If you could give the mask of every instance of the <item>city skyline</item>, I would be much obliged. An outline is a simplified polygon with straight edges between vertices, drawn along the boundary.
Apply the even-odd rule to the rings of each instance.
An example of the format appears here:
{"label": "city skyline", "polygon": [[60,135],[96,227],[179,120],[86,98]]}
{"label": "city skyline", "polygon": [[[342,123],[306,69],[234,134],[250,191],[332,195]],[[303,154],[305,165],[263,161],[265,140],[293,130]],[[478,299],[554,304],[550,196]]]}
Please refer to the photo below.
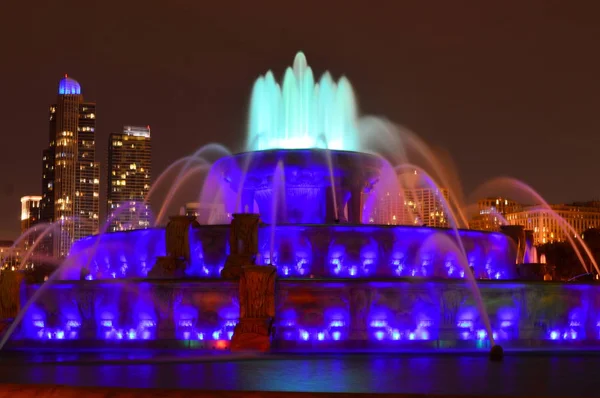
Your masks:
{"label": "city skyline", "polygon": [[[99,154],[105,154],[108,134],[118,130],[125,123],[153,126],[156,146],[162,150],[155,155],[155,177],[174,160],[211,141],[221,141],[234,150],[239,150],[245,133],[247,105],[253,80],[270,67],[279,72],[296,50],[304,50],[319,73],[330,68],[338,78],[343,73],[353,82],[363,113],[381,114],[412,129],[428,142],[447,149],[456,163],[467,193],[492,176],[507,174],[528,182],[552,203],[563,203],[600,197],[600,188],[595,184],[583,184],[597,173],[592,142],[600,126],[594,112],[600,105],[596,75],[599,63],[598,55],[580,48],[591,48],[591,41],[598,28],[592,20],[593,8],[535,2],[502,7],[480,4],[465,8],[441,4],[432,11],[421,5],[383,6],[371,16],[378,22],[363,21],[363,15],[351,6],[345,6],[347,16],[337,32],[329,32],[329,24],[339,7],[329,4],[316,14],[301,9],[297,17],[312,22],[311,33],[286,25],[286,19],[276,11],[226,10],[217,5],[208,6],[180,5],[164,13],[160,6],[150,4],[142,10],[125,4],[114,17],[108,4],[98,7],[88,33],[51,50],[43,39],[58,19],[75,20],[76,11],[57,7],[25,13],[20,5],[9,5],[15,15],[29,15],[28,34],[18,35],[23,28],[11,20],[1,28],[23,41],[8,44],[7,56],[25,61],[19,66],[8,63],[1,66],[10,95],[1,101],[7,130],[27,132],[7,138],[11,147],[43,148],[47,123],[45,109],[52,100],[56,79],[67,71],[85,85],[86,97],[98,102]],[[20,196],[38,194],[39,152],[19,154],[9,151],[3,159],[0,237],[13,240],[19,233],[18,209]],[[202,13],[229,18],[231,28],[219,26],[219,36],[210,34],[213,25],[190,23]],[[154,43],[159,52],[141,42],[141,33],[125,34],[131,28],[125,21],[137,14],[144,23],[157,28],[145,30],[143,43]],[[410,15],[424,14],[426,23],[412,22]],[[8,173],[13,165],[23,169],[16,174]],[[574,168],[581,178],[570,178]],[[473,152],[471,142],[477,142],[479,149]],[[190,144],[183,147],[175,142],[182,140]],[[252,29],[243,28],[253,19]],[[60,25],[58,34],[69,28]],[[240,38],[240,29],[248,33]]]}

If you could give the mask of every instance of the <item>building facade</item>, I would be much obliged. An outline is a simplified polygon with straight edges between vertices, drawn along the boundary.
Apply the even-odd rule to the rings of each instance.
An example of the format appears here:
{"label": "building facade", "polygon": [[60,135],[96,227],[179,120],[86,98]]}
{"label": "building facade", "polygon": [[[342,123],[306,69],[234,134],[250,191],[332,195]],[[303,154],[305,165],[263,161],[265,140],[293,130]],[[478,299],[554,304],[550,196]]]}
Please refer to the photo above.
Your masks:
{"label": "building facade", "polygon": [[100,179],[100,167],[99,163],[95,161],[96,157],[95,149],[96,145],[95,141],[96,107],[95,103],[82,103],[79,110],[77,141],[78,150],[77,153],[77,175],[75,185],[74,211],[76,218],[74,225],[74,239],[78,240],[84,237],[97,233],[99,228],[99,201]]}
{"label": "building facade", "polygon": [[48,223],[59,222],[59,224],[42,244],[49,255],[63,257],[67,255],[74,241],[83,237],[97,232],[99,225],[99,165],[95,161],[95,130],[96,116],[94,103],[84,102],[79,82],[66,76],[59,83],[57,103],[50,106],[49,119],[49,146],[43,153],[42,188],[42,199],[40,203],[41,220]]}
{"label": "building facade", "polygon": [[117,231],[149,228],[151,224],[151,213],[150,204],[147,200],[147,196],[150,189],[151,171],[151,134],[150,127],[125,126],[122,133],[112,133],[109,139],[108,156],[107,201],[107,214],[110,231]]}
{"label": "building facade", "polygon": [[[391,225],[415,225],[433,227],[449,227],[446,205],[451,206],[450,198],[448,189],[428,186],[417,171],[398,174],[398,185],[386,191],[378,190],[374,203],[367,205],[372,207],[368,223]],[[370,194],[364,194],[363,199],[363,207],[368,203]]]}
{"label": "building facade", "polygon": [[473,216],[469,222],[469,227],[472,229],[487,231],[499,231],[501,226],[507,224],[506,215],[509,214],[516,213],[522,210],[522,205],[510,199],[502,197],[488,197],[477,201],[477,213]]}
{"label": "building facade", "polygon": [[40,203],[43,197],[39,196],[25,196],[21,198],[21,233],[24,233],[40,221]]}
{"label": "building facade", "polygon": [[528,230],[532,230],[534,235],[534,244],[539,245],[548,243],[561,242],[568,240],[568,235],[581,235],[584,231],[594,228],[600,228],[600,202],[587,202],[582,203],[550,205],[550,210],[543,206],[531,206],[525,207],[520,211],[506,214],[506,218],[509,224],[514,225],[522,225]]}
{"label": "building facade", "polygon": [[42,229],[39,225],[41,216],[40,208],[41,196],[25,196],[21,198],[21,214],[20,218],[21,226],[21,235],[25,234],[22,239],[21,247],[23,252],[27,252],[33,245],[38,237]]}
{"label": "building facade", "polygon": [[0,271],[5,270],[9,270],[13,271],[19,267],[20,263],[21,255],[21,251],[18,247],[14,247],[14,242],[7,240],[0,240]]}

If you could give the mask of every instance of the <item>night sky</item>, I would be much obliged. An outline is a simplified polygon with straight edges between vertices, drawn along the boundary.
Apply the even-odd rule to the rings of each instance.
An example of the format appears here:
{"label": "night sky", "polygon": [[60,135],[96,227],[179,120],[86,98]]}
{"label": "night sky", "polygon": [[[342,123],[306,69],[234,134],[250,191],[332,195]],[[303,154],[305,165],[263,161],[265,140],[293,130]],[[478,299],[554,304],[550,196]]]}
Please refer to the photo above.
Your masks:
{"label": "night sky", "polygon": [[336,78],[345,73],[354,85],[362,113],[382,115],[415,131],[425,140],[445,149],[453,156],[467,193],[488,178],[500,175],[516,176],[534,187],[552,203],[599,198],[600,100],[600,23],[600,3],[592,1],[332,1],[121,1],[55,1],[3,2],[0,13],[0,71],[3,79],[0,106],[3,139],[0,160],[0,238],[14,239],[18,236],[20,196],[41,193],[41,156],[48,139],[47,106],[55,100],[58,81],[66,73],[80,82],[86,99],[97,102],[98,159],[105,166],[108,133],[119,131],[124,124],[151,125],[154,150],[153,163],[155,176],[176,159],[209,142],[218,140],[236,152],[243,146],[249,92],[256,76],[272,68],[279,77],[301,49],[318,76],[328,68]]}

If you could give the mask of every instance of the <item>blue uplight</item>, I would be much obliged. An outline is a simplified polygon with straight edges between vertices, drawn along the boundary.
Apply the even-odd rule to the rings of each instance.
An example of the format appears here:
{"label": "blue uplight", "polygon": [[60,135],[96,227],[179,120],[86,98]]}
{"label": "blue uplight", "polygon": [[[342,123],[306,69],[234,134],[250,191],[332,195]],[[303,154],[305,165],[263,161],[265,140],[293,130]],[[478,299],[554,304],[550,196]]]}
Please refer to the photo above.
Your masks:
{"label": "blue uplight", "polygon": [[66,76],[60,81],[59,85],[58,94],[61,95],[81,95],[81,88],[79,83],[75,80]]}

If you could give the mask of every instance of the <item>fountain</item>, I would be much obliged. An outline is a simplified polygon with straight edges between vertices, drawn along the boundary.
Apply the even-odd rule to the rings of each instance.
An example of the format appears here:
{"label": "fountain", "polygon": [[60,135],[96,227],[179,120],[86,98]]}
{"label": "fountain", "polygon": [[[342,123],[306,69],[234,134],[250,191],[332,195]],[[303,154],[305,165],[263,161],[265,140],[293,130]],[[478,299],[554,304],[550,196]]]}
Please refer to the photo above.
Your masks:
{"label": "fountain", "polygon": [[[317,81],[303,54],[297,54],[293,67],[286,70],[281,87],[271,71],[257,80],[252,91],[246,152],[232,154],[218,146],[221,157],[213,163],[198,157],[203,151],[175,162],[183,166],[165,202],[172,202],[178,187],[198,170],[210,167],[200,198],[210,204],[221,202],[232,224],[212,224],[187,216],[172,216],[165,228],[109,233],[88,237],[76,242],[56,277],[44,287],[43,299],[30,302],[7,342],[6,348],[35,347],[38,343],[66,349],[70,347],[167,347],[275,350],[331,350],[488,349],[498,340],[505,348],[563,344],[569,346],[600,346],[600,290],[593,284],[530,283],[518,279],[518,263],[524,262],[527,233],[515,226],[501,233],[459,229],[466,222],[463,214],[445,205],[443,211],[451,228],[432,228],[419,225],[377,225],[368,222],[378,195],[402,195],[394,170],[419,168],[408,164],[394,165],[378,154],[361,151],[361,125],[351,84],[344,77],[335,82],[328,72]],[[23,306],[41,287],[27,283],[11,297]],[[432,190],[449,181],[448,175],[429,175],[423,171]],[[409,139],[424,155],[432,152],[415,137]],[[498,345],[490,352],[493,360],[501,358],[503,350]],[[19,305],[4,310],[14,318]],[[444,171],[436,160],[433,171]],[[158,211],[160,221],[166,211]]]}

